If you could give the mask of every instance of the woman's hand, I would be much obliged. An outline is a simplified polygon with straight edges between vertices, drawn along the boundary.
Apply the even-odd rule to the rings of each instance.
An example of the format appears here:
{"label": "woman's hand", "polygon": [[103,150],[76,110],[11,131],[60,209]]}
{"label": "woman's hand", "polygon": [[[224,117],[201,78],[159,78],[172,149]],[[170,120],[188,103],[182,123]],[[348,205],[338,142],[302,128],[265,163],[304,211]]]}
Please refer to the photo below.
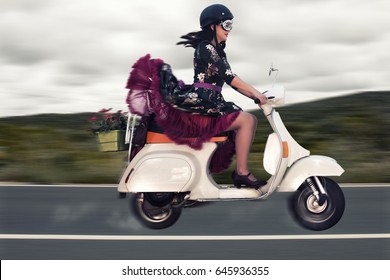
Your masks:
{"label": "woman's hand", "polygon": [[257,99],[260,100],[259,106],[263,105],[267,103],[267,97],[261,93],[256,89],[242,80],[237,76],[235,76],[230,85],[238,91],[246,96],[255,100]]}
{"label": "woman's hand", "polygon": [[260,100],[259,107],[262,107],[260,106],[266,104],[268,99],[267,98],[264,94],[257,94],[255,98],[256,99]]}

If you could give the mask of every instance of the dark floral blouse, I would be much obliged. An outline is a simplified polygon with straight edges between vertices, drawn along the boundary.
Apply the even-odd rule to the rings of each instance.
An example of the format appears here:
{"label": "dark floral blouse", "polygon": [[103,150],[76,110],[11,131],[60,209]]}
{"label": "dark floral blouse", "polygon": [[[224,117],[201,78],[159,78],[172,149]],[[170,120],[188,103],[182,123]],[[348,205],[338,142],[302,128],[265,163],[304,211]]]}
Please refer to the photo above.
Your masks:
{"label": "dark floral blouse", "polygon": [[175,95],[179,97],[174,104],[177,108],[196,114],[215,116],[222,116],[236,111],[240,111],[242,109],[232,102],[226,102],[221,93],[222,87],[226,81],[229,86],[235,76],[236,76],[232,71],[226,58],[219,55],[214,45],[206,41],[202,41],[196,49],[194,55],[194,84],[190,86],[186,86],[176,91]]}
{"label": "dark floral blouse", "polygon": [[194,82],[208,83],[222,87],[224,83],[230,84],[233,79],[236,75],[232,71],[230,66],[227,61],[225,57],[220,57],[214,45],[206,41],[202,41],[199,45],[195,51],[194,58],[194,69],[195,73],[194,78]]}

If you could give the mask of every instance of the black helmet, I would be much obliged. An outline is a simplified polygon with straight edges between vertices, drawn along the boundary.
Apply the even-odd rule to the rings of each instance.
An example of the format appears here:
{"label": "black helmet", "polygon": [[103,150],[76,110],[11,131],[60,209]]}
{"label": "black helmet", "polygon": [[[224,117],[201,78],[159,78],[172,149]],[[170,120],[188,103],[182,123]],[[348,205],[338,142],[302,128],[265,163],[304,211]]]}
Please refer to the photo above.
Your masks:
{"label": "black helmet", "polygon": [[233,15],[227,7],[221,4],[215,4],[207,7],[203,10],[200,16],[200,24],[202,29],[206,28],[205,27],[214,23],[219,23],[222,21],[230,19],[230,20],[233,19]]}

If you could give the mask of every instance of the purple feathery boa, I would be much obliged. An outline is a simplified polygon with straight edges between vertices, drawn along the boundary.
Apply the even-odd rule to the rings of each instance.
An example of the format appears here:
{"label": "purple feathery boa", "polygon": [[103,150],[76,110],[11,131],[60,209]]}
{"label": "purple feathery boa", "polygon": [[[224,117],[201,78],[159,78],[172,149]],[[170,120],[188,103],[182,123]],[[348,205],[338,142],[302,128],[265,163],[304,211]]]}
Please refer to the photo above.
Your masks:
{"label": "purple feathery boa", "polygon": [[[196,150],[200,150],[203,143],[208,141],[214,136],[227,130],[240,113],[236,112],[227,115],[218,117],[193,114],[188,113],[175,108],[164,101],[160,91],[160,70],[165,61],[159,59],[151,59],[149,53],[140,59],[134,64],[126,87],[130,90],[126,99],[130,112],[145,116],[155,114],[155,120],[169,138],[178,144],[185,144]],[[235,153],[234,144],[234,140],[235,132],[230,132],[227,141],[218,144],[218,148],[214,154],[210,164],[210,171],[214,173],[220,172],[228,168],[231,164],[232,158]]]}

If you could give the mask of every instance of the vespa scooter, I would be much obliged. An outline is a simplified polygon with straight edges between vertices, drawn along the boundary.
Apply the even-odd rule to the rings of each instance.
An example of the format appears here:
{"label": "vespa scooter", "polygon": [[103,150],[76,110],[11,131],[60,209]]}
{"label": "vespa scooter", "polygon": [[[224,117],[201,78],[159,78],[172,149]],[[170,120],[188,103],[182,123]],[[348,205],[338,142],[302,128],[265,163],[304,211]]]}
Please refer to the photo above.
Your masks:
{"label": "vespa scooter", "polygon": [[[275,108],[284,104],[285,91],[283,86],[274,86],[265,93],[269,101],[260,107],[274,132],[268,136],[263,157],[263,167],[270,176],[266,185],[257,190],[252,188],[237,188],[232,185],[220,185],[215,182],[209,171],[210,160],[217,146],[216,142],[225,140],[220,137],[214,137],[208,142],[204,143],[202,150],[195,150],[185,145],[177,145],[162,133],[148,131],[145,145],[129,162],[120,180],[117,191],[124,197],[127,192],[131,194],[130,204],[138,219],[147,227],[154,229],[162,229],[173,225],[179,218],[184,207],[197,202],[251,200],[262,200],[271,196],[275,191],[284,192],[294,192],[290,202],[292,212],[299,224],[310,230],[326,230],[335,225],[342,217],[345,206],[344,194],[338,184],[327,176],[339,176],[345,171],[334,159],[325,156],[311,155],[309,151],[300,146],[289,133]],[[131,139],[136,129],[133,124],[128,130],[131,153]]]}

